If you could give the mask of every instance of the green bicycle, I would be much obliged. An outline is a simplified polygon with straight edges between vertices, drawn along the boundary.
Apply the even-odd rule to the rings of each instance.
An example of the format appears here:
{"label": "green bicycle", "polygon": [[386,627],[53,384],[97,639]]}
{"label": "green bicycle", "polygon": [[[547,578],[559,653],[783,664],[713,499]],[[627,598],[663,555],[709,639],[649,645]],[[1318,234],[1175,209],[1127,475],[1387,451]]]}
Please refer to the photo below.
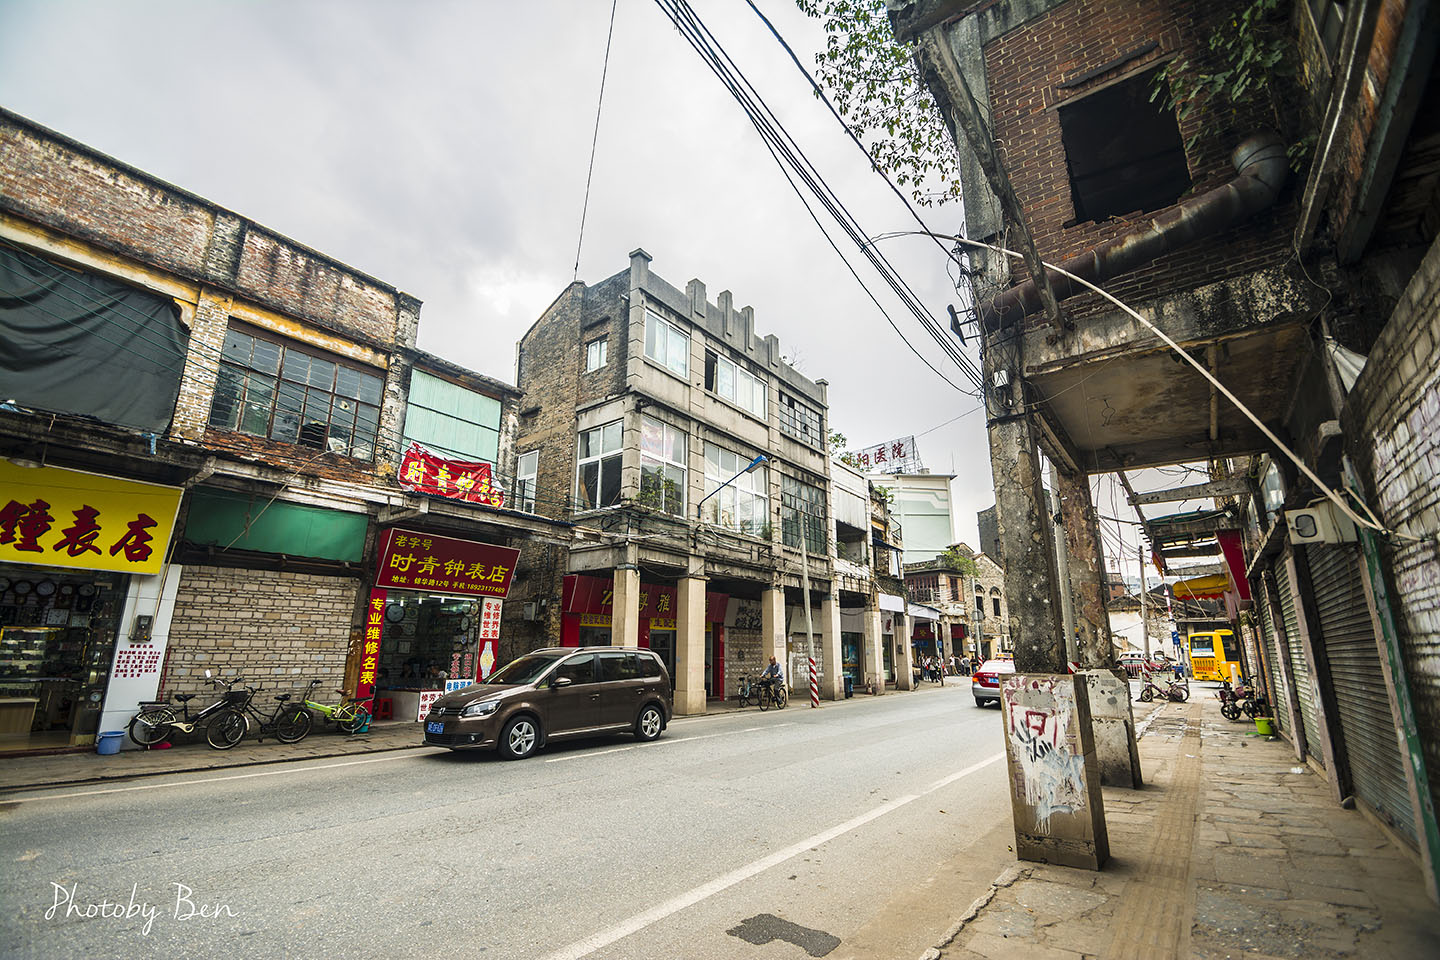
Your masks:
{"label": "green bicycle", "polygon": [[340,689],[336,691],[344,697],[340,703],[332,705],[323,704],[306,698],[304,702],[305,707],[318,714],[327,722],[335,723],[340,732],[351,735],[367,729],[371,719],[371,715],[366,703]]}

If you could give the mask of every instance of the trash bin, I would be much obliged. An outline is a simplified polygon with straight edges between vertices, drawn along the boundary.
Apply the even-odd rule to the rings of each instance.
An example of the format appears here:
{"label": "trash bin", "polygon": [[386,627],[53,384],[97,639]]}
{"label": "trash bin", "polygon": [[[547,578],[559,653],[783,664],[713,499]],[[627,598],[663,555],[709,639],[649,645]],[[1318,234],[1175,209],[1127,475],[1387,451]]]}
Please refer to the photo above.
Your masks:
{"label": "trash bin", "polygon": [[846,699],[853,697],[853,677],[847,674],[844,678],[844,696]]}
{"label": "trash bin", "polygon": [[114,755],[119,753],[125,736],[125,731],[110,731],[98,733],[97,739],[96,752],[102,755]]}

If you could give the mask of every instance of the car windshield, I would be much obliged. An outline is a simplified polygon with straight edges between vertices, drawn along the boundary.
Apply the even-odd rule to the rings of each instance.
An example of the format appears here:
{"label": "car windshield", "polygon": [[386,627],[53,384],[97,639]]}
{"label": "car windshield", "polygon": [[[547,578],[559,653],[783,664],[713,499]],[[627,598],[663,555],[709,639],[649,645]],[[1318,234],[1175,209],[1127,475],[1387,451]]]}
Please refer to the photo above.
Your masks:
{"label": "car windshield", "polygon": [[514,660],[485,680],[485,684],[524,684],[533,682],[551,666],[566,654],[560,653],[532,654]]}

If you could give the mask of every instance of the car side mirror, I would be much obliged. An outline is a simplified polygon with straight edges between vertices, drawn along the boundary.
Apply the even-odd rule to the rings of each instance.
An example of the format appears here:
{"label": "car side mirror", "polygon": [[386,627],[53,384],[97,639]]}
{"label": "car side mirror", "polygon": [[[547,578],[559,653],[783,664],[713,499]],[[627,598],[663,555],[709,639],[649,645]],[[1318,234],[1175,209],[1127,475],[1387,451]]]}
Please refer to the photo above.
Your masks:
{"label": "car side mirror", "polygon": [[553,688],[562,688],[573,684],[573,678],[561,676],[553,678],[550,682],[550,686]]}

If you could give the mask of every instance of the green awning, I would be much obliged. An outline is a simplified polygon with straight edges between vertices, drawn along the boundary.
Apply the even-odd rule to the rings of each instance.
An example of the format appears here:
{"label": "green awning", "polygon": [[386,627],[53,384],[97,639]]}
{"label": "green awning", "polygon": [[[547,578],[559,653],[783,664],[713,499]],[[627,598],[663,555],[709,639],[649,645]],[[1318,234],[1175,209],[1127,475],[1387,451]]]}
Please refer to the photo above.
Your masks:
{"label": "green awning", "polygon": [[356,562],[362,559],[369,520],[367,515],[306,506],[224,492],[198,490],[193,492],[183,538],[193,544],[310,558]]}

